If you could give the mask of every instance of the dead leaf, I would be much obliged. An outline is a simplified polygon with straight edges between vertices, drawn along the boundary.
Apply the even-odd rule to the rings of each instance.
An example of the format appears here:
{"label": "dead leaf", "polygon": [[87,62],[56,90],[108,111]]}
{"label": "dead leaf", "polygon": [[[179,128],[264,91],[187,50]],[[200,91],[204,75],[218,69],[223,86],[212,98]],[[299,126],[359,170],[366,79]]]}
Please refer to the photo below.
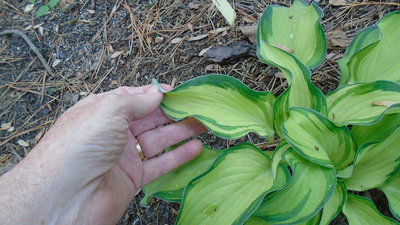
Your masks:
{"label": "dead leaf", "polygon": [[239,27],[239,29],[252,43],[256,43],[256,34],[258,25],[250,25],[252,26],[247,26]]}
{"label": "dead leaf", "polygon": [[200,51],[199,56],[203,56],[208,50],[212,48],[212,46],[209,47],[204,49]]}
{"label": "dead leaf", "polygon": [[90,14],[94,14],[95,12],[95,10],[89,9],[87,9],[87,12]]}
{"label": "dead leaf", "polygon": [[207,32],[210,34],[217,34],[223,32],[225,32],[231,28],[228,26],[226,27],[224,27],[218,28],[214,30]]}
{"label": "dead leaf", "polygon": [[209,36],[207,35],[209,34],[204,34],[200,35],[193,37],[188,38],[187,41],[196,41],[201,40]]}
{"label": "dead leaf", "polygon": [[11,128],[7,129],[7,132],[11,132],[10,133],[14,131],[15,131],[15,127],[9,127]]}
{"label": "dead leaf", "polygon": [[345,1],[347,0],[329,0],[329,4],[335,6],[342,6],[347,5],[349,4]]}
{"label": "dead leaf", "polygon": [[199,4],[198,4],[191,2],[188,4],[188,8],[191,9],[198,9],[199,8]]}
{"label": "dead leaf", "polygon": [[346,47],[350,44],[351,40],[352,39],[348,38],[345,32],[341,30],[332,30],[334,31],[327,32],[328,46],[328,48],[337,47]]}
{"label": "dead leaf", "polygon": [[28,147],[29,145],[29,143],[24,140],[20,139],[17,141],[18,145],[19,145],[23,147]]}
{"label": "dead leaf", "polygon": [[113,59],[118,57],[124,53],[123,49],[122,51],[117,51],[112,54],[111,57]]}
{"label": "dead leaf", "polygon": [[280,49],[289,53],[293,53],[293,50],[284,45],[280,44],[273,44],[271,45]]}
{"label": "dead leaf", "polygon": [[8,123],[3,123],[1,126],[0,130],[9,130],[7,129],[11,128],[12,124],[12,122],[6,122]]}
{"label": "dead leaf", "polygon": [[229,46],[226,46],[214,47],[208,50],[206,53],[207,56],[210,61],[220,63],[227,63],[235,61],[240,59],[241,57],[246,56],[255,55],[255,47],[243,41],[241,41],[233,44]]}
{"label": "dead leaf", "polygon": [[389,107],[395,104],[397,104],[396,102],[390,101],[384,101],[380,102],[376,102],[372,103],[372,106],[382,106]]}

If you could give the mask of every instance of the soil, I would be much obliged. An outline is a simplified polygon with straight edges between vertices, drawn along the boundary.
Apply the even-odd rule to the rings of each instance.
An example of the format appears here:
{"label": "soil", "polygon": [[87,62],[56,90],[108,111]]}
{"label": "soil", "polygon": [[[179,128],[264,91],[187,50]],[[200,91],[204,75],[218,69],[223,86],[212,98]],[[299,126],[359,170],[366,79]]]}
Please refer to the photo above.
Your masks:
{"label": "soil", "polygon": [[[178,84],[194,77],[210,73],[220,73],[236,77],[252,88],[258,90],[270,91],[278,95],[288,86],[285,80],[276,76],[278,70],[262,63],[253,55],[240,55],[241,59],[220,63],[210,62],[206,55],[198,56],[201,51],[208,48],[234,44],[240,41],[253,45],[240,29],[244,26],[256,25],[261,14],[268,4],[289,5],[290,1],[247,0],[235,0],[234,5],[238,15],[235,27],[229,27],[224,19],[210,1],[194,0],[143,0],[139,1],[125,0],[106,1],[102,0],[62,0],[49,14],[36,19],[34,13],[45,1],[37,0],[33,11],[25,12],[28,1],[0,0],[0,32],[9,29],[19,30],[27,35],[47,61],[52,71],[46,71],[38,57],[19,35],[5,35],[0,37],[0,124],[9,123],[6,129],[0,130],[0,175],[6,172],[22,159],[35,145],[46,131],[64,111],[89,94],[107,91],[120,86],[137,86],[149,84],[154,77],[160,82],[171,84]],[[336,61],[343,54],[345,47],[358,30],[373,24],[385,14],[400,9],[399,4],[392,1],[360,4],[361,0],[353,1],[348,7],[331,6],[327,0],[315,1],[323,10],[325,15],[322,21],[325,31],[329,32],[330,44],[328,51],[328,59],[319,67],[314,70],[312,80],[325,93],[334,90],[337,86],[339,75]],[[120,224],[173,224],[180,205],[154,199],[150,208],[143,208],[139,204],[141,192],[130,205]],[[265,147],[263,140],[253,135],[234,141],[222,140],[207,134],[200,137],[205,143],[215,148],[224,148],[243,141],[249,141]],[[383,214],[390,215],[384,195],[378,191],[374,190],[362,194],[372,197]],[[348,224],[343,216],[340,216],[331,224]],[[181,38],[201,37],[205,37],[198,40],[190,41],[176,39]]]}

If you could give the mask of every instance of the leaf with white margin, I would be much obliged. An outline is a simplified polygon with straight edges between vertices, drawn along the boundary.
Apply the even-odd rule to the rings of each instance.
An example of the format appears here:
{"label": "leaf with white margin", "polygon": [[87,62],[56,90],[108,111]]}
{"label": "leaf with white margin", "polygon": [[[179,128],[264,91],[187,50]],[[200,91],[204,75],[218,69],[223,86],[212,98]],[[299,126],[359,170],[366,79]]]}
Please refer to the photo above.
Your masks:
{"label": "leaf with white margin", "polygon": [[382,119],[377,123],[370,126],[353,126],[351,130],[354,137],[358,145],[359,146],[364,145],[363,144],[375,142],[380,142],[386,139],[396,128],[400,126],[400,116],[399,112],[394,114],[388,114],[384,115]]}
{"label": "leaf with white margin", "polygon": [[365,225],[369,224],[378,225],[398,225],[399,223],[381,214],[376,208],[373,202],[369,199],[359,196],[351,194],[348,194],[347,200],[343,207],[343,211],[350,225]]}
{"label": "leaf with white margin", "polygon": [[288,53],[263,41],[258,36],[257,54],[260,60],[270,65],[278,67],[285,75],[289,83],[289,87],[277,99],[274,106],[274,127],[279,136],[282,136],[281,129],[281,125],[289,116],[288,108],[296,106],[314,109],[326,115],[326,101],[324,96],[320,90],[311,83],[310,78],[310,70],[295,57]]}
{"label": "leaf with white margin", "polygon": [[399,172],[387,183],[380,187],[379,187],[385,194],[388,200],[390,209],[394,217],[395,216],[399,221],[400,219],[400,172]]}
{"label": "leaf with white margin", "polygon": [[396,11],[384,16],[381,20],[376,23],[381,33],[381,37],[379,41],[359,51],[352,56],[347,64],[349,75],[347,81],[349,83],[361,82],[379,80],[387,80],[396,82],[400,82],[400,77],[399,73],[400,69],[400,43],[398,38],[400,35],[400,11]]}
{"label": "leaf with white margin", "polygon": [[[400,84],[389,81],[373,81],[371,82],[359,83],[342,87],[330,93],[326,98],[328,107],[328,118],[332,121],[339,124],[370,125],[379,121],[385,113],[400,107]],[[395,103],[389,107],[381,104],[380,103],[387,101]]]}
{"label": "leaf with white margin", "polygon": [[290,109],[290,117],[282,126],[282,130],[286,140],[296,151],[298,153],[307,159],[322,166],[332,168],[334,167],[339,170],[345,168],[352,162],[357,148],[350,131],[347,127],[339,127],[332,123],[325,117],[316,111],[305,108],[295,107]]}
{"label": "leaf with white margin", "polygon": [[286,152],[283,156],[290,166],[293,172],[293,177],[289,184],[281,190],[266,197],[261,205],[253,215],[259,217],[272,224],[296,224],[308,221],[314,217],[326,203],[334,192],[336,184],[336,179],[335,170],[333,169],[322,167],[306,160],[293,151]]}
{"label": "leaf with white margin", "polygon": [[344,55],[338,62],[338,63],[341,73],[340,77],[339,86],[343,86],[347,84],[348,82],[349,75],[349,71],[347,65],[347,64],[353,55],[367,47],[378,42],[381,38],[381,33],[378,27],[379,26],[374,25],[366,28],[358,33],[351,43],[347,48]]}
{"label": "leaf with white margin", "polygon": [[329,225],[332,220],[340,213],[347,197],[347,191],[344,183],[342,182],[338,182],[334,193],[325,205],[323,209],[322,210],[322,216],[320,222],[319,220],[319,225]]}
{"label": "leaf with white margin", "polygon": [[161,106],[161,108],[167,116],[175,120],[179,120],[188,117],[194,117],[204,124],[205,126],[217,136],[228,139],[240,138],[250,132],[254,132],[262,136],[273,136],[274,132],[273,127],[272,114],[275,97],[272,93],[256,91],[251,89],[235,78],[223,75],[210,74],[210,75],[201,76],[188,81],[180,85],[173,90],[165,93]]}
{"label": "leaf with white margin", "polygon": [[399,149],[400,143],[400,126],[388,137],[383,141],[378,143],[366,144],[360,147],[356,154],[354,165],[353,173],[351,177],[345,180],[346,187],[350,190],[358,191],[362,191],[378,187],[382,185],[386,182],[396,173],[400,170],[400,153]]}
{"label": "leaf with white margin", "polygon": [[222,151],[208,171],[190,182],[185,190],[180,212],[179,213],[176,224],[178,225],[219,224],[217,225],[243,224],[251,214],[259,205],[267,193],[270,191],[274,184],[271,169],[271,161],[269,157],[263,153],[255,146],[248,143],[245,143]]}
{"label": "leaf with white margin", "polygon": [[[265,10],[259,23],[258,33],[260,37],[260,40],[265,42],[272,46],[275,46],[293,54],[295,56],[304,64],[311,68],[315,67],[321,64],[325,57],[326,51],[326,38],[322,27],[320,21],[323,16],[323,11],[314,2],[308,5],[302,0],[295,0],[290,8],[275,5],[271,5]],[[261,46],[259,51],[265,51]]]}
{"label": "leaf with white margin", "polygon": [[191,180],[206,171],[211,165],[214,161],[220,151],[216,150],[212,150],[210,147],[203,145],[202,152],[195,159],[172,171],[160,177],[142,188],[142,190],[145,194],[145,195],[140,202],[142,206],[149,206],[150,199],[153,195],[158,198],[161,199],[174,202],[180,202],[182,198],[183,190]]}

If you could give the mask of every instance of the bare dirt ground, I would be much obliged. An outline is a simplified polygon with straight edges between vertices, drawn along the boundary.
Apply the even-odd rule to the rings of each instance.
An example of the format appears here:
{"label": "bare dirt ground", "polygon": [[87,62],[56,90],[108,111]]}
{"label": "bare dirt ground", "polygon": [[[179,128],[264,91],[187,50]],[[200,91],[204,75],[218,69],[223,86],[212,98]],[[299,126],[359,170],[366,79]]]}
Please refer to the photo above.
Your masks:
{"label": "bare dirt ground", "polygon": [[[241,27],[255,25],[264,9],[270,4],[290,5],[290,1],[253,0],[255,1],[235,0],[233,5],[238,15],[235,27],[229,27],[223,18],[210,1],[194,0],[143,0],[139,1],[125,0],[106,1],[102,0],[62,0],[60,4],[46,16],[35,18],[34,11],[23,12],[29,1],[0,0],[0,32],[9,29],[17,29],[26,34],[50,65],[51,72],[46,70],[38,57],[19,35],[0,35],[0,124],[4,124],[0,132],[0,175],[6,172],[22,159],[35,145],[46,131],[64,111],[89,94],[107,91],[123,85],[134,86],[149,84],[154,77],[159,81],[175,85],[197,76],[209,73],[221,73],[236,77],[254,89],[270,91],[277,95],[283,91],[287,85],[286,81],[279,77],[278,70],[261,63],[253,54],[246,54],[222,63],[211,62],[206,55],[198,56],[206,48],[235,44],[240,41],[253,45],[246,35],[241,31]],[[327,0],[315,1],[326,12],[322,22],[330,42],[327,60],[313,72],[313,82],[326,93],[336,88],[339,77],[339,73],[336,62],[342,55],[346,46],[358,30],[373,24],[385,14],[400,9],[398,1],[394,0],[368,2],[360,0],[353,1],[345,6],[331,6]],[[141,193],[129,207],[119,224],[173,224],[180,205],[153,200],[152,206],[147,209],[139,205]],[[389,215],[384,195],[376,190],[361,194],[372,197],[383,214]],[[224,148],[236,143],[203,135],[204,142],[216,148]],[[250,141],[266,149],[264,141],[251,135],[235,142]],[[348,224],[342,215],[332,224]],[[38,0],[37,5],[47,1]]]}

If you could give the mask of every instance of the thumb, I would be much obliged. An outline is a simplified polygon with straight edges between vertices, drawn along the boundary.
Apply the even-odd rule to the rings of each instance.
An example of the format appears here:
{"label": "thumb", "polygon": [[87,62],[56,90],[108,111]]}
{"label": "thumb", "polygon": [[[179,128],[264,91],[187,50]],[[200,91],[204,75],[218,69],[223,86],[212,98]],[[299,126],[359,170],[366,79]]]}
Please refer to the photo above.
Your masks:
{"label": "thumb", "polygon": [[117,94],[111,93],[105,96],[106,105],[108,105],[107,109],[112,107],[109,106],[112,106],[113,115],[122,115],[126,116],[129,121],[141,119],[155,111],[161,103],[164,94],[160,92],[156,86],[152,86],[143,92],[139,94],[134,95],[126,94]]}

